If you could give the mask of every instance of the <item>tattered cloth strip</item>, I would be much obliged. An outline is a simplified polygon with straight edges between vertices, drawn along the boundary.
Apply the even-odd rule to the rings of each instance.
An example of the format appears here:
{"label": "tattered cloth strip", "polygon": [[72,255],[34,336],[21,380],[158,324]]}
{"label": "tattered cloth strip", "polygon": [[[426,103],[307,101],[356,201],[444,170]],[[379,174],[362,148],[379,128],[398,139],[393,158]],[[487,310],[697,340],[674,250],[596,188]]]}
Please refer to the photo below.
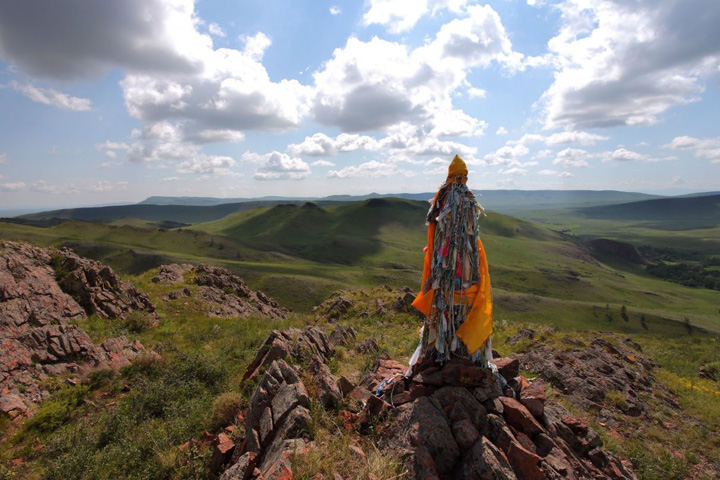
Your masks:
{"label": "tattered cloth strip", "polygon": [[492,331],[490,285],[486,259],[478,233],[478,216],[483,211],[466,185],[459,183],[451,183],[442,187],[432,202],[427,218],[429,226],[428,239],[422,290],[413,305],[427,315],[421,343],[423,352],[434,349],[440,362],[447,361],[452,353],[486,365],[491,356],[490,335]]}

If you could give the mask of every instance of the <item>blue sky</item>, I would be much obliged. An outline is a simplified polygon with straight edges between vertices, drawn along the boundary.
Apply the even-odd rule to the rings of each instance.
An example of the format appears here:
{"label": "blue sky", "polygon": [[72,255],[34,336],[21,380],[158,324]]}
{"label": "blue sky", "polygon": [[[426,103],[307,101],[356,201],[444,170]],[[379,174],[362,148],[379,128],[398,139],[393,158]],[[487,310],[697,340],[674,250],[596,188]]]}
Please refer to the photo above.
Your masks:
{"label": "blue sky", "polygon": [[139,201],[151,195],[241,197],[272,195],[302,196],[431,191],[443,181],[448,163],[457,152],[468,162],[472,189],[611,189],[671,194],[720,190],[720,113],[720,3],[715,0],[494,0],[486,3],[463,0],[268,0],[263,2],[198,0],[130,0],[121,2],[28,0],[0,3],[0,209],[89,205]]}

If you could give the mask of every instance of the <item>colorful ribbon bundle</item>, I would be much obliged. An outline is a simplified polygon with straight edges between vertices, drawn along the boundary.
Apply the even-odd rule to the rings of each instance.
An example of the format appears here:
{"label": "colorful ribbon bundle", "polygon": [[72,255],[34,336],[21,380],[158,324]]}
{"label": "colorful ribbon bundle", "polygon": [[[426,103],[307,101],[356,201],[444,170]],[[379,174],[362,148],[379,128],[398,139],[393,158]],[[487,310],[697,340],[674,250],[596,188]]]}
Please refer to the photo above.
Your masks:
{"label": "colorful ribbon bundle", "polygon": [[[441,362],[446,361],[451,353],[467,357],[471,356],[456,334],[457,330],[464,321],[470,307],[465,290],[479,281],[479,264],[477,240],[478,236],[478,215],[482,210],[471,191],[463,183],[452,183],[443,188],[435,199],[428,213],[428,222],[436,222],[432,256],[431,270],[422,291],[435,290],[431,312],[427,319],[423,337],[423,345],[437,349],[437,360]],[[480,349],[471,357],[476,361],[483,360],[484,349]]]}

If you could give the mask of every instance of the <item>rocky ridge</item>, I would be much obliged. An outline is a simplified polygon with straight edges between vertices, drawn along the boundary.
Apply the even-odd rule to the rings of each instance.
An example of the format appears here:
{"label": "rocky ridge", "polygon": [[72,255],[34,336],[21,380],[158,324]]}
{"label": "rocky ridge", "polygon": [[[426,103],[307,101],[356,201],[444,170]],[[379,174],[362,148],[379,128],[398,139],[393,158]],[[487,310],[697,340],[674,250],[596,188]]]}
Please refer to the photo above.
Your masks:
{"label": "rocky ridge", "polygon": [[[564,479],[583,478],[636,479],[628,465],[603,448],[600,437],[583,418],[576,417],[558,403],[546,397],[546,385],[554,380],[540,376],[532,381],[518,375],[521,358],[498,358],[494,362],[509,388],[504,391],[498,377],[488,370],[457,359],[440,367],[429,361],[415,366],[409,379],[403,376],[408,367],[381,354],[356,383],[344,377],[336,378],[328,367],[336,346],[354,340],[356,331],[338,324],[329,336],[319,327],[272,331],[245,372],[245,380],[259,379],[244,414],[244,437],[224,459],[231,465],[221,476],[222,480],[292,478],[293,460],[316,447],[312,437],[311,402],[317,401],[336,416],[337,423],[356,436],[366,435],[370,429],[380,434],[380,447],[404,459],[409,478],[438,479]],[[651,365],[643,358],[637,365]],[[602,361],[608,360],[598,352]]]}
{"label": "rocky ridge", "polygon": [[141,311],[154,320],[154,307],[148,298],[129,283],[120,279],[112,269],[98,262],[80,257],[68,249],[57,250],[13,242],[1,242],[0,247],[0,365],[0,410],[15,419],[31,415],[36,405],[50,395],[43,385],[48,378],[62,376],[72,383],[93,369],[118,368],[145,350],[139,342],[130,342],[124,337],[111,338],[96,346],[80,327],[69,322],[81,320],[92,314],[108,319],[121,318],[134,311]]}
{"label": "rocky ridge", "polygon": [[[246,317],[252,315],[259,315],[274,319],[286,318],[289,312],[261,291],[252,291],[241,278],[225,268],[202,265],[195,266],[188,264],[171,264],[161,266],[158,273],[151,281],[171,285],[184,283],[186,278],[199,287],[197,295],[206,307],[206,314],[210,316],[223,317]],[[168,294],[165,299],[170,301],[192,296],[192,291],[185,287]]]}

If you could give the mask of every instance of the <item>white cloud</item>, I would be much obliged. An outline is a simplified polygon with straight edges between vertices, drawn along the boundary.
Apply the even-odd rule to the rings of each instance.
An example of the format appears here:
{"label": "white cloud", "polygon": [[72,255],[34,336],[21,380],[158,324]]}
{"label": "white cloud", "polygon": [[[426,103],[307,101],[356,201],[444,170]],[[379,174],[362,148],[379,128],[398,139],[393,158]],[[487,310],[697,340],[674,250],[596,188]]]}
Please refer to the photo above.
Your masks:
{"label": "white cloud", "polygon": [[329,10],[330,14],[334,16],[342,13],[342,10],[337,6],[331,6]]}
{"label": "white cloud", "polygon": [[14,81],[9,84],[13,89],[21,93],[28,98],[35,102],[41,103],[63,109],[74,111],[86,111],[91,109],[91,101],[88,99],[71,96],[53,89],[38,88],[28,84],[22,85]]}
{"label": "white cloud", "polygon": [[372,137],[364,135],[342,133],[336,137],[332,138],[323,133],[317,133],[310,137],[306,137],[302,143],[289,145],[288,150],[292,155],[329,156],[336,155],[342,152],[350,152],[360,150],[372,152],[378,151],[382,147],[381,143]]}
{"label": "white cloud", "polygon": [[510,167],[512,168],[502,169],[498,172],[506,175],[525,175],[527,172],[527,170],[519,167]]}
{"label": "white cloud", "polygon": [[704,88],[702,80],[717,73],[720,62],[720,2],[703,0],[642,0],[623,2],[612,0],[566,0],[556,5],[562,16],[562,26],[559,33],[547,43],[557,70],[554,83],[543,95],[547,127],[563,127],[577,129],[623,125],[648,125],[658,121],[658,116],[673,106],[695,101]]}
{"label": "white cloud", "polygon": [[242,160],[256,165],[256,170],[253,178],[260,180],[271,180],[292,179],[299,180],[308,176],[311,172],[308,164],[298,157],[293,157],[283,153],[274,151],[267,154],[259,154],[251,152],[245,152],[242,156]]}
{"label": "white cloud", "polygon": [[377,178],[395,175],[401,173],[397,168],[397,166],[373,160],[356,166],[349,166],[339,170],[332,170],[327,172],[327,178],[333,178],[337,179],[348,178]]}
{"label": "white cloud", "polygon": [[472,88],[468,88],[467,92],[469,97],[472,98],[480,98],[482,99],[487,97],[487,91],[483,89],[471,87]]}
{"label": "white cloud", "polygon": [[221,26],[216,23],[210,23],[208,27],[208,31],[211,35],[219,37],[225,37],[226,35],[225,31],[223,30]]}
{"label": "white cloud", "polygon": [[117,156],[117,152],[113,150],[106,150],[105,152],[105,156],[111,159],[115,159]]}
{"label": "white cloud", "polygon": [[170,177],[165,177],[161,178],[160,182],[170,182],[179,181],[180,179],[181,178],[176,176],[172,176]]}
{"label": "white cloud", "polygon": [[674,138],[671,142],[662,146],[662,148],[667,148],[677,150],[685,150],[694,151],[695,156],[699,158],[705,158],[710,160],[714,163],[720,163],[720,137],[700,139],[688,136],[680,136]]}
{"label": "white cloud", "polygon": [[324,167],[331,167],[335,166],[335,163],[325,160],[316,160],[310,164],[311,166]]}
{"label": "white cloud", "polygon": [[0,164],[4,164],[8,163],[8,161],[6,153],[0,153]]}
{"label": "white cloud", "polygon": [[565,167],[575,167],[577,168],[589,166],[587,160],[591,155],[586,150],[571,148],[566,148],[558,153],[552,163],[555,165],[561,165]]}
{"label": "white cloud", "polygon": [[537,174],[542,175],[557,175],[559,172],[555,170],[548,169],[545,169],[538,171]]}
{"label": "white cloud", "polygon": [[526,134],[522,136],[520,140],[514,141],[509,141],[508,144],[523,143],[543,143],[548,146],[576,143],[583,146],[587,146],[594,145],[596,142],[610,139],[607,136],[580,131],[562,131],[550,135],[534,134]]}
{"label": "white cloud", "polygon": [[89,187],[89,191],[104,193],[102,192],[121,191],[126,191],[128,187],[128,182],[120,181],[121,182],[99,181]]}
{"label": "white cloud", "polygon": [[390,33],[399,33],[412,29],[418,20],[429,13],[433,14],[446,9],[454,13],[461,13],[470,0],[368,0],[369,8],[362,18],[365,25],[377,24],[386,26]]}
{"label": "white cloud", "polygon": [[122,142],[113,142],[108,140],[103,143],[96,144],[96,148],[99,150],[127,150],[131,147],[127,144]]}
{"label": "white cloud", "polygon": [[6,183],[0,183],[0,191],[5,192],[14,192],[23,190],[26,188],[26,184],[23,182],[8,182]]}
{"label": "white cloud", "polygon": [[28,0],[20,2],[0,2],[0,58],[34,76],[64,79],[83,79],[104,73],[116,66],[132,71],[175,73],[191,73],[201,70],[203,58],[212,45],[212,38],[197,31],[193,0],[129,0],[118,2],[65,2]]}
{"label": "white cloud", "polygon": [[515,52],[498,14],[488,5],[467,7],[467,17],[452,21],[440,28],[434,39],[413,50],[403,44],[374,37],[366,42],[351,36],[344,47],[335,49],[333,56],[320,70],[314,73],[316,92],[312,111],[316,120],[323,124],[340,127],[344,132],[389,132],[394,128],[404,124],[434,136],[468,136],[481,134],[487,124],[454,107],[453,99],[458,90],[467,88],[467,73],[474,68],[489,68],[495,61],[514,70],[522,60],[522,55]]}
{"label": "white cloud", "polygon": [[599,154],[603,162],[618,161],[659,161],[659,159],[656,159],[649,155],[643,154],[622,148],[619,148],[614,151],[610,152],[610,151]]}
{"label": "white cloud", "polygon": [[507,145],[499,148],[493,153],[486,155],[483,159],[486,165],[495,165],[518,166],[522,163],[518,160],[529,153],[529,149],[525,146],[521,144],[511,146]]}
{"label": "white cloud", "polygon": [[506,135],[508,134],[508,130],[503,126],[501,126],[495,131],[496,135]]}
{"label": "white cloud", "polygon": [[224,156],[214,156],[202,154],[198,154],[178,164],[176,170],[178,173],[182,173],[224,175],[233,175],[230,169],[235,165],[235,160],[230,157]]}
{"label": "white cloud", "polygon": [[567,171],[565,171],[559,174],[560,179],[561,178],[568,178],[576,176],[572,173]]}

